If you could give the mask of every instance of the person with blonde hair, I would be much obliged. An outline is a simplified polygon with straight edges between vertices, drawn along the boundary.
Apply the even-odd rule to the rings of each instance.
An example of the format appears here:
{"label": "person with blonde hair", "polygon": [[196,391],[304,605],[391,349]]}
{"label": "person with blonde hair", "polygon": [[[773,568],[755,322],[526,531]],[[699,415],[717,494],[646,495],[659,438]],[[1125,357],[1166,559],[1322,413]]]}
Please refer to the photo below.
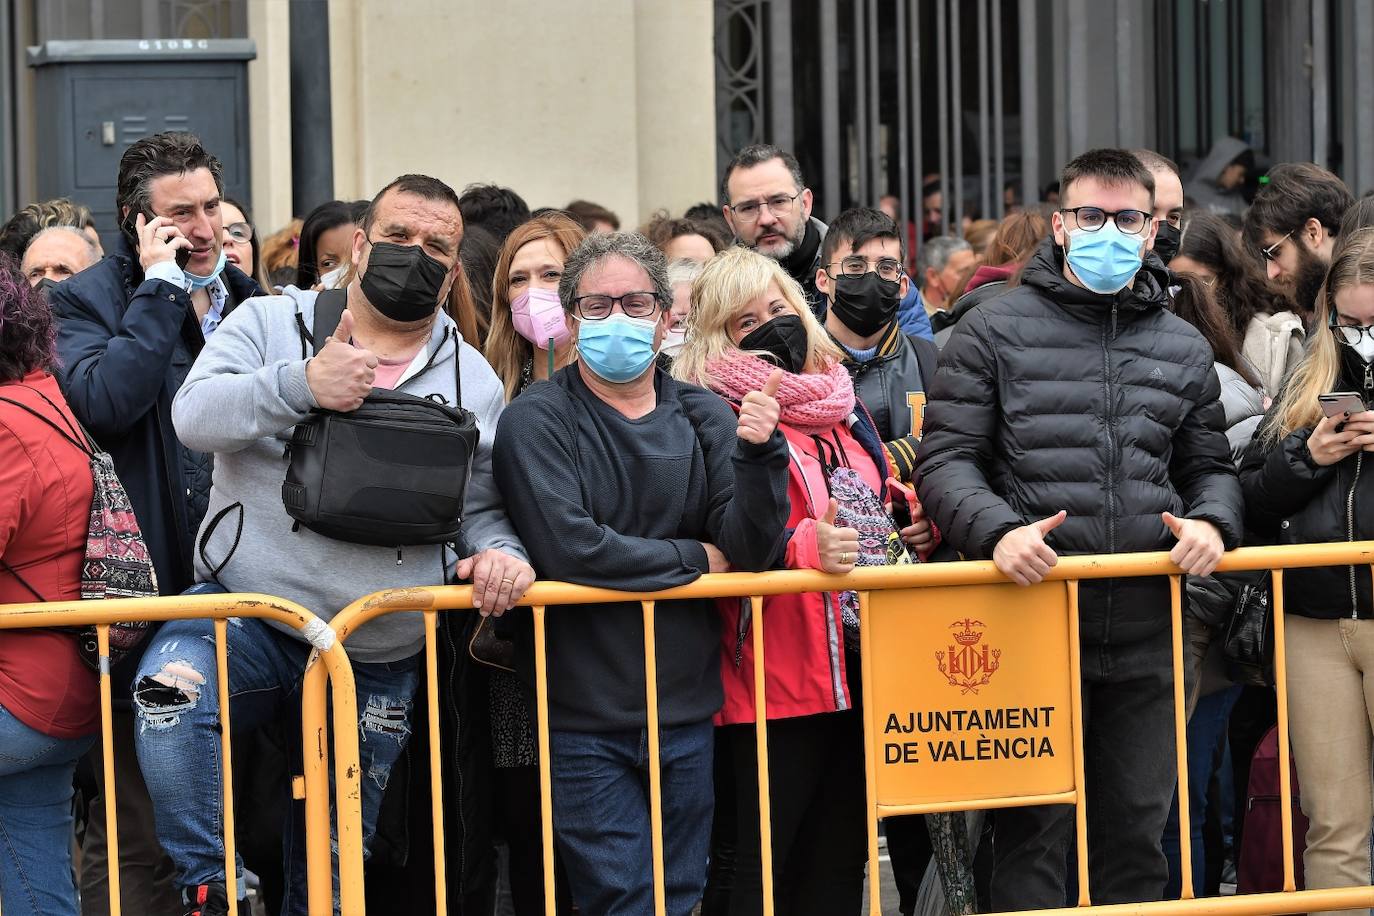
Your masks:
{"label": "person with blonde hair", "polygon": [[[888,565],[907,553],[883,500],[889,459],[870,415],[858,401],[841,351],[815,318],[799,285],[776,260],[744,248],[732,248],[711,259],[693,286],[687,340],[672,369],[679,380],[708,387],[739,408],[754,391],[772,389],[790,456],[788,485],[790,537],[784,555],[785,566],[845,574],[857,566]],[[857,913],[864,879],[864,765],[861,721],[854,707],[859,688],[857,597],[851,592],[772,596],[764,599],[768,733],[776,913]],[[753,654],[748,603],[722,601],[721,667],[725,698],[717,721],[724,728],[739,792],[731,914],[760,913],[762,888],[756,758],[753,740]]]}
{"label": "person with blonde hair", "polygon": [[543,379],[576,360],[576,317],[564,311],[557,294],[565,258],[586,238],[587,233],[577,222],[563,214],[552,212],[536,217],[514,228],[503,244],[493,278],[490,326],[483,353],[503,383],[509,401],[535,381]]}
{"label": "person with blonde hair", "polygon": [[[1374,473],[1364,467],[1364,454],[1374,451],[1374,384],[1374,229],[1362,229],[1338,241],[1327,278],[1315,301],[1314,335],[1242,463],[1241,474],[1249,527],[1284,544],[1357,541],[1374,538],[1374,516],[1365,508],[1374,504]],[[1283,578],[1291,741],[1302,791],[1301,807],[1309,819],[1304,861],[1307,888],[1367,885],[1371,867],[1371,747],[1374,712],[1374,626],[1370,576],[1364,567],[1336,566],[1288,571]],[[1348,402],[1325,408],[1320,396],[1333,392],[1352,392]]]}

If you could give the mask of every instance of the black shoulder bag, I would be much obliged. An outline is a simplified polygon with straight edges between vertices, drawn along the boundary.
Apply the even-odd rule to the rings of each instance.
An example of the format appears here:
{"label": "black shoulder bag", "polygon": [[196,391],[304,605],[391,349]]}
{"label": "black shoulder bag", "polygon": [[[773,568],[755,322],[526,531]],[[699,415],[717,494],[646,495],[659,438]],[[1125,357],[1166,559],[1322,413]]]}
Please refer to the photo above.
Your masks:
{"label": "black shoulder bag", "polygon": [[[346,412],[317,409],[295,427],[290,446],[290,461],[281,493],[287,513],[299,524],[327,537],[358,544],[397,546],[449,543],[458,540],[479,432],[474,414],[462,408],[458,342],[455,334],[455,388],[458,404],[451,407],[439,400],[374,388],[357,410]],[[321,291],[316,301],[311,341],[317,354],[337,325],[348,302],[345,290]]]}

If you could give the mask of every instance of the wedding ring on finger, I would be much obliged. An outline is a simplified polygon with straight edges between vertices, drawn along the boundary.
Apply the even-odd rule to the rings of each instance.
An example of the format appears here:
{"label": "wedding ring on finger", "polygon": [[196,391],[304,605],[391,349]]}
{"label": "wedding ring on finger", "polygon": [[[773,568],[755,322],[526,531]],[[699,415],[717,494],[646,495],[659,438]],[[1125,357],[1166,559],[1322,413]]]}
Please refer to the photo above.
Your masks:
{"label": "wedding ring on finger", "polygon": [[850,561],[850,554],[847,552],[842,552],[839,557],[839,561],[841,565],[847,565]]}

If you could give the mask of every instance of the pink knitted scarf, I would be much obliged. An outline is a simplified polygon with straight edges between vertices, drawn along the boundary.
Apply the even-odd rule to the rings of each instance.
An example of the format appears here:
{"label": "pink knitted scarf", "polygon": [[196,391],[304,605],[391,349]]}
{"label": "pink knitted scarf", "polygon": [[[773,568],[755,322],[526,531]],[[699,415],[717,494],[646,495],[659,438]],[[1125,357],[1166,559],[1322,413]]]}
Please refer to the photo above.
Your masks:
{"label": "pink knitted scarf", "polygon": [[[781,421],[806,434],[819,434],[830,430],[854,411],[856,401],[851,378],[845,367],[837,363],[824,373],[791,374],[785,372],[776,396],[781,409]],[[710,388],[738,404],[748,392],[761,390],[775,369],[775,365],[758,357],[736,350],[708,365]]]}

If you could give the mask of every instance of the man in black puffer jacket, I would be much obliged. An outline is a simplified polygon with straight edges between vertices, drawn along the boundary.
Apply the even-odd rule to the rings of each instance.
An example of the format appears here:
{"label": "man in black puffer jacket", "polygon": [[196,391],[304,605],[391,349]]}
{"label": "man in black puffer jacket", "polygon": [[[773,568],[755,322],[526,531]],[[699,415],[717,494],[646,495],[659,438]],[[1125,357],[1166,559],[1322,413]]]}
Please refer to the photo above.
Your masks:
{"label": "man in black puffer jacket", "polygon": [[[1134,156],[1122,150],[1095,150],[1069,163],[1062,176],[1064,209],[1053,215],[1053,232],[1025,267],[1023,285],[972,311],[959,325],[944,351],[931,391],[918,466],[920,500],[948,542],[970,559],[990,559],[1020,585],[1039,582],[1060,553],[1088,554],[1162,550],[1174,543],[1172,559],[1189,574],[1206,575],[1241,535],[1241,494],[1229,453],[1211,350],[1198,332],[1167,310],[1168,272],[1153,254],[1140,261],[1153,236],[1153,178]],[[1168,580],[1156,578],[1083,582],[1080,599],[1091,883],[1094,904],[1159,900],[1168,873],[1160,842],[1175,782]],[[1065,906],[1065,853],[1072,829],[1071,807],[1009,809],[997,815],[991,903],[995,912]]]}

